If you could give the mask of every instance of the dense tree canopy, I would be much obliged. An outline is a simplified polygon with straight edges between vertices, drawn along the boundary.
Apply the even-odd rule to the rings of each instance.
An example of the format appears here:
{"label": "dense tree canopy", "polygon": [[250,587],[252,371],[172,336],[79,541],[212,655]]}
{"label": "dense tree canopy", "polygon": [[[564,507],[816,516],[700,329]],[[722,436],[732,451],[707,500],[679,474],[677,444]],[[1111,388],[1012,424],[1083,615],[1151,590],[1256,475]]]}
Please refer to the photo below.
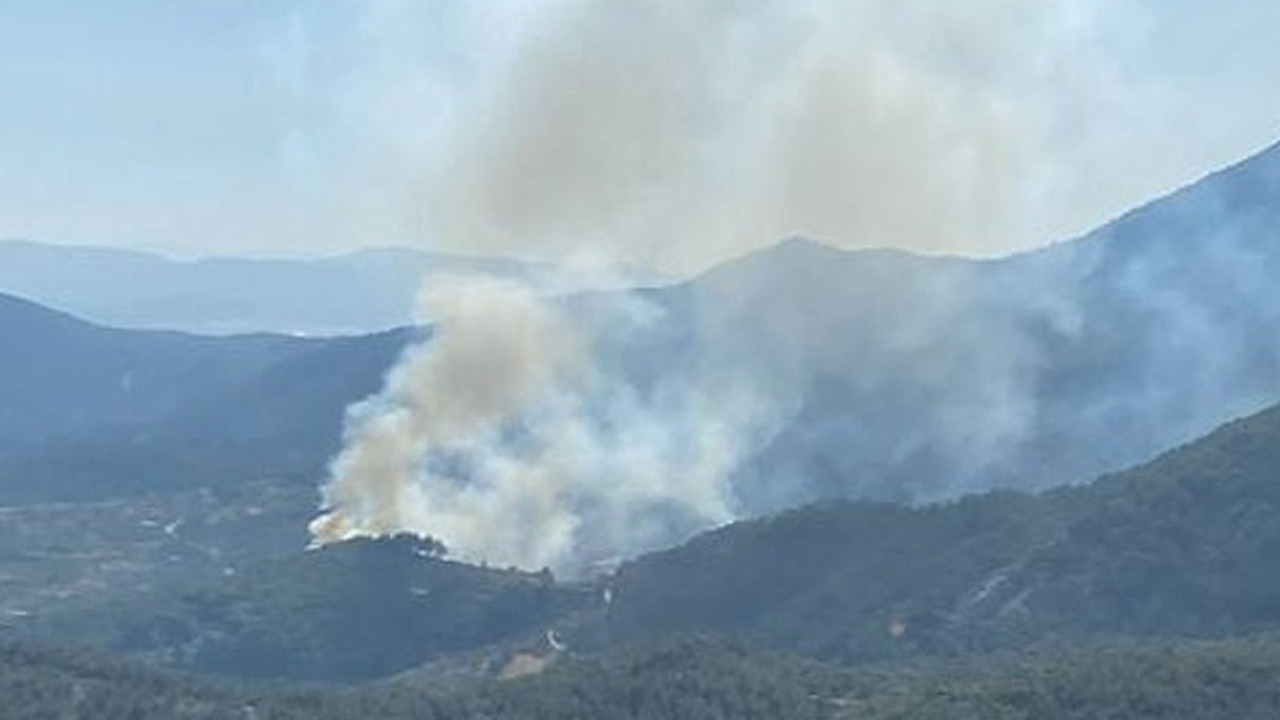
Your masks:
{"label": "dense tree canopy", "polygon": [[843,669],[751,650],[732,642],[688,637],[586,660],[566,660],[539,675],[518,680],[449,687],[425,687],[407,681],[347,690],[298,689],[204,684],[119,660],[75,651],[0,645],[0,697],[4,698],[3,717],[17,720],[84,717],[99,720],[350,720],[372,718],[391,720],[594,720],[600,718],[646,720],[945,720],[1053,718],[1059,720],[1270,720],[1280,714],[1280,641],[1273,637],[1220,641],[1098,646],[1055,655],[997,656],[983,659]]}

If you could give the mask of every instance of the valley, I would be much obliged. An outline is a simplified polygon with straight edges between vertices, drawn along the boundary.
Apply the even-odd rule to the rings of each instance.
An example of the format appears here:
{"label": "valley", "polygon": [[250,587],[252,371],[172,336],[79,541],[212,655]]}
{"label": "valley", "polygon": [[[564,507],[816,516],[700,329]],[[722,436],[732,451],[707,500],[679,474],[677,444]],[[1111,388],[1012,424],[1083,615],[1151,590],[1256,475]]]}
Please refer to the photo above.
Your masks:
{"label": "valley", "polygon": [[0,720],[1276,720],[1280,715],[1280,90],[1280,5],[1248,0],[1203,4],[1094,0],[635,2],[80,2],[4,0],[0,15]]}

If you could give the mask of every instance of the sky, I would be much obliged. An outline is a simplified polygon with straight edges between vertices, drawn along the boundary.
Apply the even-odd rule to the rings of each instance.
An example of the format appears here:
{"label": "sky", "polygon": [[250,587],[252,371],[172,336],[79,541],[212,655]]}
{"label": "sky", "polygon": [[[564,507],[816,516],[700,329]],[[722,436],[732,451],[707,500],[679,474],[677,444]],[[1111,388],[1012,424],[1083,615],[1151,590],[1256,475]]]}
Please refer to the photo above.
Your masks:
{"label": "sky", "polygon": [[997,255],[1067,238],[1280,139],[1279,4],[1263,0],[1200,3],[1187,0],[944,0],[719,0],[619,3],[591,0],[282,1],[248,0],[73,2],[66,0],[0,0],[0,237],[127,247],[175,254],[314,255],[392,244],[468,253],[549,257],[584,254],[689,273],[788,235],[803,234],[843,247],[888,246],[929,253]]}

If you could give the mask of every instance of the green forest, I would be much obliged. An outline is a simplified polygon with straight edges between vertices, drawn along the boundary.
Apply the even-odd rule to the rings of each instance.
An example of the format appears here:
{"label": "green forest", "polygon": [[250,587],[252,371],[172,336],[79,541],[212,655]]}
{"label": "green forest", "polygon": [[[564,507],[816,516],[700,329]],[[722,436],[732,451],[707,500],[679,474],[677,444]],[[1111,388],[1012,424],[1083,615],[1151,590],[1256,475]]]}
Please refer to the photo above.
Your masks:
{"label": "green forest", "polygon": [[584,720],[602,718],[649,720],[761,720],[781,718],[792,720],[1015,720],[1045,718],[1071,720],[1271,720],[1280,714],[1280,638],[1265,636],[1250,639],[1098,645],[1065,653],[1008,655],[849,669],[752,650],[734,641],[686,637],[588,659],[571,659],[533,678],[433,687],[395,680],[355,689],[317,689],[219,684],[166,674],[140,664],[79,651],[36,649],[15,645],[0,646],[0,691],[5,719],[32,720],[91,717],[100,720],[362,720],[367,718],[437,720]]}
{"label": "green forest", "polygon": [[1280,81],[1280,2],[947,2],[545,0],[111,3],[0,0],[0,720],[1280,720]]}

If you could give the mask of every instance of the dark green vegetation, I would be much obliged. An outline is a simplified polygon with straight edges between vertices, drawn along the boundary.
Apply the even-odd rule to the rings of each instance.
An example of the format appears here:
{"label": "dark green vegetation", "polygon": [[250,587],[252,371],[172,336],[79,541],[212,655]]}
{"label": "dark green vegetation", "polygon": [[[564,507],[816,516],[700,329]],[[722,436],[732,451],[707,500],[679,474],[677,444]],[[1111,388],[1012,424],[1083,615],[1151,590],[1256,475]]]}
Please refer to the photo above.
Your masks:
{"label": "dark green vegetation", "polygon": [[[360,540],[269,560],[246,563],[242,570],[215,582],[173,578],[167,587],[151,593],[123,593],[84,600],[55,611],[37,613],[11,630],[26,637],[63,638],[143,655],[191,670],[236,677],[355,681],[389,676],[451,653],[465,653],[499,643],[542,639],[541,628],[595,600],[595,593],[556,585],[548,574],[481,568],[439,559],[431,543],[403,536],[377,541]],[[482,651],[475,663],[488,659]]]}
{"label": "dark green vegetation", "polygon": [[491,673],[495,657],[538,643],[551,627],[576,651],[604,650],[663,635],[709,632],[732,635],[760,645],[842,663],[969,655],[1031,647],[1061,647],[1115,637],[1224,637],[1280,628],[1280,477],[1280,410],[1279,406],[1237,422],[1137,469],[1079,487],[1034,496],[1005,492],[916,508],[869,502],[832,502],[721,528],[677,548],[639,558],[595,585],[558,585],[547,575],[476,568],[440,560],[407,539],[337,545],[319,551],[239,563],[235,575],[171,585],[160,592],[88,597],[64,609],[13,620],[12,630],[33,637],[73,639],[147,655],[190,669],[250,677],[361,680],[401,671],[434,660]]}
{"label": "dark green vegetation", "polygon": [[1001,492],[918,509],[865,502],[832,502],[725,527],[669,551],[649,555],[623,566],[612,581],[614,599],[608,611],[585,625],[582,641],[612,642],[670,632],[705,631],[732,633],[771,646],[845,662],[890,659],[925,654],[958,654],[1035,644],[1060,644],[1100,636],[1224,636],[1280,626],[1280,406],[1223,427],[1206,438],[1166,454],[1144,466],[1088,485],[1032,496]]}
{"label": "dark green vegetation", "polygon": [[684,639],[594,659],[564,661],[536,677],[432,690],[403,683],[343,691],[299,690],[204,685],[117,660],[71,652],[0,646],[0,696],[5,697],[4,716],[13,720],[92,717],[96,720],[294,720],[416,719],[423,720],[595,720],[599,718],[709,720],[892,720],[1012,720],[1050,718],[1057,720],[1271,720],[1280,712],[1280,642],[1264,638],[1226,642],[1107,646],[1079,650],[1056,657],[1004,657],[979,661],[847,671],[752,651],[719,641]]}
{"label": "dark green vegetation", "polygon": [[12,297],[0,296],[0,328],[5,344],[0,356],[0,503],[95,500],[200,487],[237,485],[266,478],[284,478],[311,485],[320,474],[328,456],[337,449],[345,406],[379,389],[382,374],[409,339],[405,331],[357,338],[305,339],[263,335],[222,338],[199,337],[180,333],[118,330],[96,326]]}
{"label": "dark green vegetation", "polygon": [[307,543],[305,524],[313,511],[314,490],[269,482],[93,502],[0,507],[0,627],[10,633],[37,627],[73,642],[111,645],[128,619],[174,604],[169,599],[208,582],[222,582],[268,557],[295,554]]}
{"label": "dark green vegetation", "polygon": [[814,690],[840,687],[839,674],[804,663],[748,652],[744,649],[707,641],[686,641],[593,661],[567,661],[534,678],[443,688],[425,688],[406,682],[349,690],[291,690],[282,688],[203,684],[106,657],[70,651],[0,645],[0,695],[5,698],[4,718],[92,717],[103,720],[216,720],[251,717],[261,720],[352,720],[365,718],[439,720],[474,718],[504,719],[646,718],[717,719],[792,718],[799,720],[831,716]]}
{"label": "dark green vegetation", "polygon": [[[480,568],[430,557],[431,546],[403,536],[383,541],[354,541],[260,564],[224,584],[184,596],[184,609],[173,619],[191,622],[178,655],[190,669],[243,677],[287,677],[326,680],[354,680],[384,677],[439,657],[529,635],[583,605],[583,593],[555,585],[550,575]],[[172,654],[174,649],[170,638],[154,636],[158,648]]]}
{"label": "dark green vegetation", "polygon": [[977,719],[1128,720],[1211,720],[1218,717],[1258,720],[1275,717],[1280,710],[1280,648],[1274,638],[1227,641],[1098,646],[1051,655],[968,660],[935,667],[889,668],[852,674],[853,682],[842,689],[833,717],[874,720],[973,720]]}

